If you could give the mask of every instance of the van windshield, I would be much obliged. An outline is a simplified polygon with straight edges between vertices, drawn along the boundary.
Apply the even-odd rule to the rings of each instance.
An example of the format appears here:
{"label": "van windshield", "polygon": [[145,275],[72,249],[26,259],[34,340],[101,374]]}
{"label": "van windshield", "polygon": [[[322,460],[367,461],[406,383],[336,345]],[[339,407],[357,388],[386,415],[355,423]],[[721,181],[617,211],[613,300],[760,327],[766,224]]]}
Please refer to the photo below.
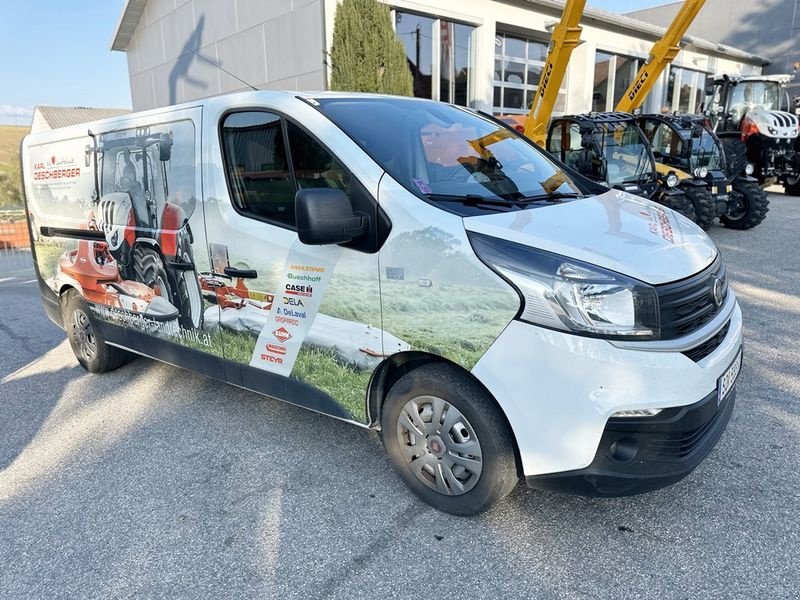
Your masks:
{"label": "van windshield", "polygon": [[321,111],[353,139],[395,179],[409,190],[434,200],[440,197],[511,201],[521,203],[549,198],[557,201],[580,196],[580,189],[555,163],[516,132],[474,113],[443,103],[406,98],[317,98]]}

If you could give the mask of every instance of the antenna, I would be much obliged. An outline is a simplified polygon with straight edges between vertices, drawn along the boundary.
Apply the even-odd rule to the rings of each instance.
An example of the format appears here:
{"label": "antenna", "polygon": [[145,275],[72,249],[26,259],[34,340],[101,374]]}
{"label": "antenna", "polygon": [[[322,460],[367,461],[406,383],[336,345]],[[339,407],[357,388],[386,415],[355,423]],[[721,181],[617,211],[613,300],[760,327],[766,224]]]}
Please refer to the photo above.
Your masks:
{"label": "antenna", "polygon": [[209,58],[208,58],[201,54],[198,50],[190,49],[190,51],[194,54],[200,59],[213,66],[217,68],[250,88],[255,91],[259,91],[258,88],[229,71]]}

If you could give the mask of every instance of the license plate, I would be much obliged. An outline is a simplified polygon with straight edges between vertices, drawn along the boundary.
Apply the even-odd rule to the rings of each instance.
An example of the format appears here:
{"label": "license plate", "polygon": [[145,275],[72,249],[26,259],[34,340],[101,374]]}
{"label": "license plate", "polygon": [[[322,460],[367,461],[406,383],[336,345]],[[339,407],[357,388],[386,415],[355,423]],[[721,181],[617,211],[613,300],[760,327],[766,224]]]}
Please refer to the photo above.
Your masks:
{"label": "license plate", "polygon": [[742,350],[740,349],[735,360],[733,362],[718,380],[717,389],[718,393],[717,398],[717,405],[719,406],[726,398],[732,389],[736,381],[741,369],[742,359]]}

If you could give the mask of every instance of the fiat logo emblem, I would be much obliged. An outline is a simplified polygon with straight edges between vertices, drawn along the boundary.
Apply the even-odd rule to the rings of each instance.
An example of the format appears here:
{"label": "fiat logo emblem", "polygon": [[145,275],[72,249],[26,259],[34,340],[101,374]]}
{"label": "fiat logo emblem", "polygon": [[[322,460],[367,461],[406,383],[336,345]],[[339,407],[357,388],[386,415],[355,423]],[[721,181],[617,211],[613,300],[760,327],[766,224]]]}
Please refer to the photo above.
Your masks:
{"label": "fiat logo emblem", "polygon": [[724,299],[724,287],[723,282],[719,278],[715,278],[714,280],[712,293],[715,304],[717,307],[721,306]]}

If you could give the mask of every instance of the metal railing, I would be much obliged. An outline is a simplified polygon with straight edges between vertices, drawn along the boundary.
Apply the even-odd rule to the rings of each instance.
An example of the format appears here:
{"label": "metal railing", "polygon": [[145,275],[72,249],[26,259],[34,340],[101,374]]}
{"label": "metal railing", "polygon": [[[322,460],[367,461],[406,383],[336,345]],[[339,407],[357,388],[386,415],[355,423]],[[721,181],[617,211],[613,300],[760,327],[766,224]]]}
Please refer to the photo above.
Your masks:
{"label": "metal railing", "polygon": [[13,209],[11,210],[0,210],[0,276],[6,276],[29,271],[33,268],[32,258],[30,248],[30,239],[24,209]]}

